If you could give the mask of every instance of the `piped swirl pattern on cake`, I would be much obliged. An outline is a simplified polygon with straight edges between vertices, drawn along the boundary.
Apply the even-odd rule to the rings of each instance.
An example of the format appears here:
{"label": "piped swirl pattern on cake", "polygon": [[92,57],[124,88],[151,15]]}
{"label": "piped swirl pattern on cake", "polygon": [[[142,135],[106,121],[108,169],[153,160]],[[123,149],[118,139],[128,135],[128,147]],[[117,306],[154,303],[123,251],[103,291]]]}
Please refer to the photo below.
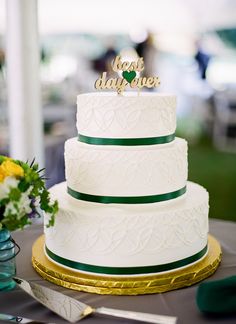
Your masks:
{"label": "piped swirl pattern on cake", "polygon": [[135,138],[156,137],[168,135],[175,133],[176,125],[176,97],[172,95],[165,95],[154,93],[142,93],[138,96],[136,92],[120,96],[116,94],[107,92],[105,93],[90,93],[77,96],[77,127],[78,133],[89,137],[114,138]]}
{"label": "piped swirl pattern on cake", "polygon": [[102,146],[89,145],[79,142],[74,138],[65,142],[65,156],[66,178],[68,187],[78,192],[92,195],[105,196],[145,196],[163,194],[173,192],[185,187],[187,179],[187,142],[179,138],[168,144],[132,147]]}
{"label": "piped swirl pattern on cake", "polygon": [[75,200],[66,194],[66,182],[55,186],[51,190],[51,194],[59,200],[60,210],[57,216],[55,226],[51,228],[45,228],[46,240],[47,247],[54,253],[67,259],[88,264],[115,267],[133,267],[164,264],[180,260],[195,254],[202,250],[207,245],[208,221],[208,193],[204,188],[188,181],[186,196],[172,201],[147,205],[101,205]]}
{"label": "piped swirl pattern on cake", "polygon": [[[119,144],[105,145],[98,143],[79,142],[77,137],[66,142],[65,147],[66,183],[62,183],[51,188],[52,197],[58,199],[60,208],[53,228],[45,228],[45,233],[47,252],[64,260],[71,261],[67,265],[78,270],[94,272],[79,266],[90,265],[100,269],[105,268],[117,268],[115,273],[97,271],[97,273],[113,274],[120,275],[120,268],[132,270],[125,273],[133,275],[141,274],[135,270],[140,267],[170,270],[175,269],[166,267],[172,264],[176,268],[183,266],[186,258],[190,264],[206,254],[207,246],[208,220],[208,193],[203,187],[187,181],[187,141],[174,137],[176,125],[176,97],[171,95],[152,93],[137,94],[133,92],[122,96],[110,93],[93,93],[78,96],[77,126],[79,135],[83,135],[85,139],[138,139],[143,141],[138,146]],[[76,193],[98,196],[122,197],[144,197],[175,192],[187,187],[187,192],[176,198],[164,201],[139,204],[111,203],[98,203],[76,199],[66,192],[68,186]],[[145,144],[142,139],[166,137],[172,135],[171,142]],[[45,225],[49,221],[45,214]]]}

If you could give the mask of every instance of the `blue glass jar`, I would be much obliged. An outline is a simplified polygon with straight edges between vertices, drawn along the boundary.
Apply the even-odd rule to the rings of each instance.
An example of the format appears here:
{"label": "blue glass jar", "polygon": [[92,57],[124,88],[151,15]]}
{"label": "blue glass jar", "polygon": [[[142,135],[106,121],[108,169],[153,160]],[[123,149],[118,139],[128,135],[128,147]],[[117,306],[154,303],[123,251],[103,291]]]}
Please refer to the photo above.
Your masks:
{"label": "blue glass jar", "polygon": [[[16,272],[16,268],[15,257],[18,252],[19,252],[19,248],[11,237],[11,236],[10,232],[6,229],[5,228],[0,230],[0,292],[13,289],[15,287],[15,283],[12,278],[15,276]],[[18,249],[17,253],[16,254],[15,249],[16,245]]]}

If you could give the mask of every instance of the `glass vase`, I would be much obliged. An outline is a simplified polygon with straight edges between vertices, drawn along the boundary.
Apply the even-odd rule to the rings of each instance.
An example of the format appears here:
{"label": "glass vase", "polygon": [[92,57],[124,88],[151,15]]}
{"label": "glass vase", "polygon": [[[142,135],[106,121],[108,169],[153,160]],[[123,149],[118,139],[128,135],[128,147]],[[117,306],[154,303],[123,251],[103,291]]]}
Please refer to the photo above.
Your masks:
{"label": "glass vase", "polygon": [[[0,230],[0,292],[13,289],[15,287],[15,283],[13,279],[16,273],[16,268],[15,257],[19,252],[19,247],[14,241],[11,236],[10,232],[6,229],[4,228]],[[17,252],[16,250],[17,247]]]}

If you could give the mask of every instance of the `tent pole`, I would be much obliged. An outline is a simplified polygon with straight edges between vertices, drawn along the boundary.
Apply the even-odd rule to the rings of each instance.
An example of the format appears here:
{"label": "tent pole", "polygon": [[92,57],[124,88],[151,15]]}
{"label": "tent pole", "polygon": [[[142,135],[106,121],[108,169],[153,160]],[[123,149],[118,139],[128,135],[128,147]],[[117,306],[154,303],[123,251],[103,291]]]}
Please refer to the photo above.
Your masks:
{"label": "tent pole", "polygon": [[36,159],[40,166],[44,166],[43,128],[40,86],[40,73],[39,66],[40,56],[39,51],[37,13],[37,0],[6,0],[7,16],[7,77],[8,99],[8,110],[10,141],[10,156],[17,159],[28,160]]}

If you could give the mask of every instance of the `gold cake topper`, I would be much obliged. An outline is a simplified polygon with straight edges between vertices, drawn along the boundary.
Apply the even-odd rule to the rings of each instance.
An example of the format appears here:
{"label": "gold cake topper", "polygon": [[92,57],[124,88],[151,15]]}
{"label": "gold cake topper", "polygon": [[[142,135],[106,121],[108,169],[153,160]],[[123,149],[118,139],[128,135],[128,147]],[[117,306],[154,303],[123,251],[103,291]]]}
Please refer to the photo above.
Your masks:
{"label": "gold cake topper", "polygon": [[144,87],[150,88],[159,87],[160,83],[159,77],[154,77],[152,76],[148,77],[142,76],[137,77],[137,72],[141,73],[140,72],[144,70],[144,60],[141,56],[137,61],[128,62],[130,61],[121,61],[121,56],[119,55],[112,61],[111,66],[113,71],[116,72],[122,71],[122,77],[114,78],[107,78],[107,72],[103,72],[100,77],[96,81],[94,86],[98,90],[111,89],[116,90],[118,94],[122,94],[122,93],[129,84],[131,88],[138,88],[138,91]]}

